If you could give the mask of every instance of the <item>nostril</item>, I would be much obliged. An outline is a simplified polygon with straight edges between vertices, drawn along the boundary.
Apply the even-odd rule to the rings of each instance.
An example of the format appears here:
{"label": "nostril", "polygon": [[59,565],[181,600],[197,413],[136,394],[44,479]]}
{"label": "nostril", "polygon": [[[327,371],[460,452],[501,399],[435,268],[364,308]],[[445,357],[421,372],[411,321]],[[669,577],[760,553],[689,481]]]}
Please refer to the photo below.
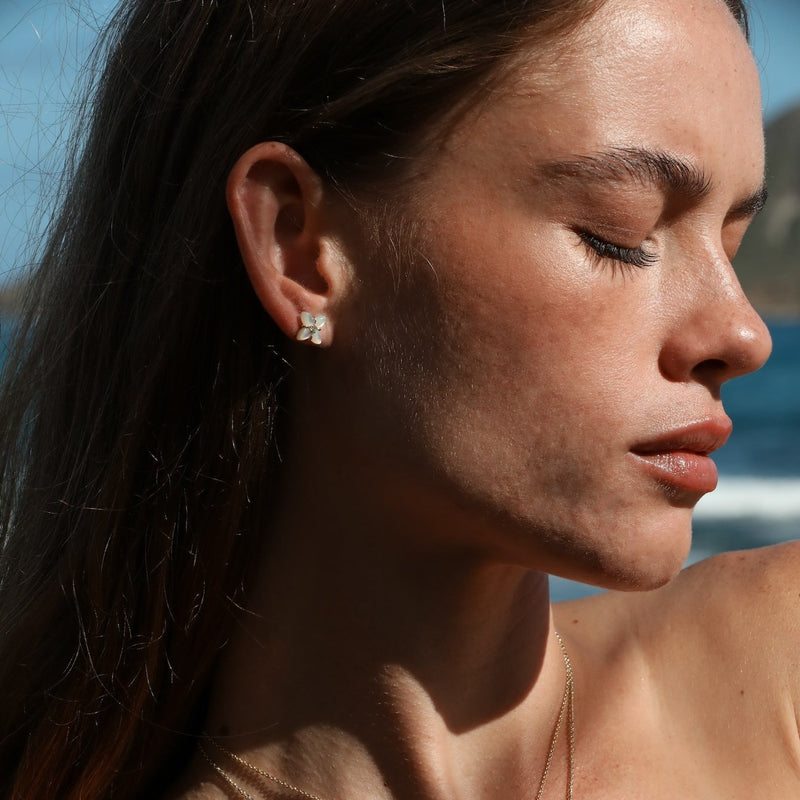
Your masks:
{"label": "nostril", "polygon": [[692,371],[693,377],[699,382],[708,387],[716,399],[718,399],[721,386],[730,376],[731,365],[726,360],[715,358],[704,360],[697,364]]}
{"label": "nostril", "polygon": [[729,364],[725,361],[721,359],[708,359],[697,365],[696,370],[703,370],[711,372],[715,372],[729,368]]}

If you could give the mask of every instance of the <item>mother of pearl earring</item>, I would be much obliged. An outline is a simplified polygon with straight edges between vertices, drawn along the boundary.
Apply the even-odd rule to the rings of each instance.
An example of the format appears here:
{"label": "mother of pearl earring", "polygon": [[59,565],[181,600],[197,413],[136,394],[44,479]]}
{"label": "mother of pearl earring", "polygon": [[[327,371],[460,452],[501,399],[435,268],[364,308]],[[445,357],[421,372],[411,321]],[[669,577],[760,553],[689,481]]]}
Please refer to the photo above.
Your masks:
{"label": "mother of pearl earring", "polygon": [[328,321],[326,315],[319,315],[315,316],[304,310],[300,315],[301,326],[296,335],[297,341],[305,341],[309,340],[316,345],[321,345],[322,341],[320,331]]}

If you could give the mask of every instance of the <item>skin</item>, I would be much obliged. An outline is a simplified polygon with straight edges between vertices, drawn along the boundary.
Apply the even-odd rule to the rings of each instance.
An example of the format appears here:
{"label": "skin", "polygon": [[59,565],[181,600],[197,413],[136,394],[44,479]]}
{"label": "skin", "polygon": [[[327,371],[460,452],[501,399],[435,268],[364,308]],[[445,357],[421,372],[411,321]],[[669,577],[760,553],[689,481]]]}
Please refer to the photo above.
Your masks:
{"label": "skin", "polygon": [[[206,728],[250,761],[326,799],[535,798],[564,687],[564,668],[553,627],[562,631],[576,668],[576,797],[597,800],[656,798],[787,798],[800,792],[800,752],[795,711],[799,678],[791,646],[800,626],[793,582],[800,555],[795,547],[721,557],[677,575],[689,547],[691,509],[702,492],[657,481],[631,450],[673,429],[724,420],[719,388],[726,380],[760,367],[770,351],[769,334],[742,294],[730,262],[760,197],[764,167],[758,77],[747,45],[725,7],[716,0],[611,0],[547,60],[523,53],[512,75],[434,151],[409,203],[417,257],[397,284],[359,251],[358,223],[330,197],[302,159],[283,145],[266,142],[243,156],[230,177],[229,201],[243,257],[265,310],[294,338],[300,309],[328,316],[321,350],[298,348],[285,485],[259,576],[237,634],[221,657]],[[593,178],[574,163],[619,150],[667,154],[704,176],[691,187],[650,180]],[[547,572],[645,593],[617,593],[550,608]],[[234,795],[199,757],[172,796],[199,800]],[[544,798],[563,798],[567,779],[564,736],[554,758]],[[620,263],[597,238],[649,256],[647,267]],[[265,797],[298,796],[261,784]]]}

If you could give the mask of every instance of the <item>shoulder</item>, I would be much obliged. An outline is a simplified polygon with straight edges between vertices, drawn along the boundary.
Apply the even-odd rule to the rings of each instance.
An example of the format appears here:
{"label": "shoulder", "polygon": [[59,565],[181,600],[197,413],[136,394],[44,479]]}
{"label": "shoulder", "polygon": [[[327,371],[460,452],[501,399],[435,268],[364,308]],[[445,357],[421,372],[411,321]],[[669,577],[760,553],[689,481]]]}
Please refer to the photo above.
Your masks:
{"label": "shoulder", "polygon": [[659,635],[666,629],[686,634],[697,628],[704,634],[709,626],[727,627],[727,621],[735,621],[736,630],[749,637],[767,635],[778,628],[784,631],[800,627],[800,540],[763,548],[719,554],[686,568],[668,584],[656,590],[641,592],[609,592],[581,600],[563,603],[558,615],[566,619],[570,615],[592,620],[593,624],[618,637]]}
{"label": "shoulder", "polygon": [[664,587],[649,592],[614,592],[565,604],[555,614],[564,628],[579,627],[587,645],[604,653],[637,652],[658,671],[669,672],[669,680],[684,680],[687,674],[730,675],[746,676],[768,693],[789,691],[800,708],[800,541],[754,550],[725,553],[690,566]]}
{"label": "shoulder", "polygon": [[[633,754],[643,753],[656,771],[663,764],[683,775],[693,775],[716,791],[699,789],[697,797],[761,797],[758,788],[768,784],[770,797],[796,797],[800,769],[800,737],[797,730],[800,706],[800,542],[716,556],[686,569],[670,583],[652,592],[609,593],[554,610],[557,624],[572,637],[567,641],[578,665],[576,674],[587,676],[582,701],[587,721],[593,712],[601,721],[596,730],[612,731],[611,724],[633,731],[625,746]],[[619,748],[605,752],[616,759]]]}
{"label": "shoulder", "polygon": [[554,608],[556,623],[569,637],[567,644],[578,658],[580,672],[591,676],[591,688],[602,687],[597,696],[638,703],[629,723],[648,741],[648,724],[668,738],[654,735],[660,751],[676,754],[684,745],[694,761],[716,762],[719,772],[752,784],[754,759],[763,775],[780,776],[794,787],[790,793],[775,792],[775,796],[795,796],[797,772],[786,778],[786,763],[800,765],[798,722],[800,707],[800,542],[783,545],[716,556],[685,569],[670,583],[651,592],[611,593]]}
{"label": "shoulder", "polygon": [[800,625],[800,540],[764,548],[720,554],[685,569],[669,587],[665,587],[664,595],[672,595],[678,604],[702,602],[702,608],[713,614],[737,613],[740,624],[771,630],[777,625],[786,630],[786,624]]}
{"label": "shoulder", "polygon": [[655,592],[643,602],[638,617],[640,630],[651,628],[667,650],[690,649],[696,654],[696,660],[718,675],[736,673],[774,696],[790,694],[794,707],[800,706],[800,541],[758,549],[726,553],[708,559],[686,569],[670,584]]}

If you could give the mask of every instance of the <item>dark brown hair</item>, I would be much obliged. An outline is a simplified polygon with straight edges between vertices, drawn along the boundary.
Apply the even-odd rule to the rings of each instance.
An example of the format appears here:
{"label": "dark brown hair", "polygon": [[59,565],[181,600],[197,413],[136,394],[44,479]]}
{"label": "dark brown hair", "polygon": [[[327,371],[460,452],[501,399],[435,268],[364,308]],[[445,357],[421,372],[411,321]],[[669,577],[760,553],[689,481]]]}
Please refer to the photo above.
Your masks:
{"label": "dark brown hair", "polygon": [[[332,188],[355,195],[400,179],[422,131],[478,89],[522,44],[556,36],[596,8],[603,0],[126,0],[105,36],[96,84],[77,127],[87,133],[76,144],[61,194],[63,199],[35,275],[31,277],[17,344],[6,365],[0,401],[0,794],[5,797],[74,799],[155,796],[181,768],[202,722],[204,691],[244,586],[279,477],[278,429],[287,367],[277,331],[249,289],[224,202],[225,178],[238,157],[258,140],[281,140],[298,150]],[[736,0],[728,4],[744,26],[744,10]]]}

